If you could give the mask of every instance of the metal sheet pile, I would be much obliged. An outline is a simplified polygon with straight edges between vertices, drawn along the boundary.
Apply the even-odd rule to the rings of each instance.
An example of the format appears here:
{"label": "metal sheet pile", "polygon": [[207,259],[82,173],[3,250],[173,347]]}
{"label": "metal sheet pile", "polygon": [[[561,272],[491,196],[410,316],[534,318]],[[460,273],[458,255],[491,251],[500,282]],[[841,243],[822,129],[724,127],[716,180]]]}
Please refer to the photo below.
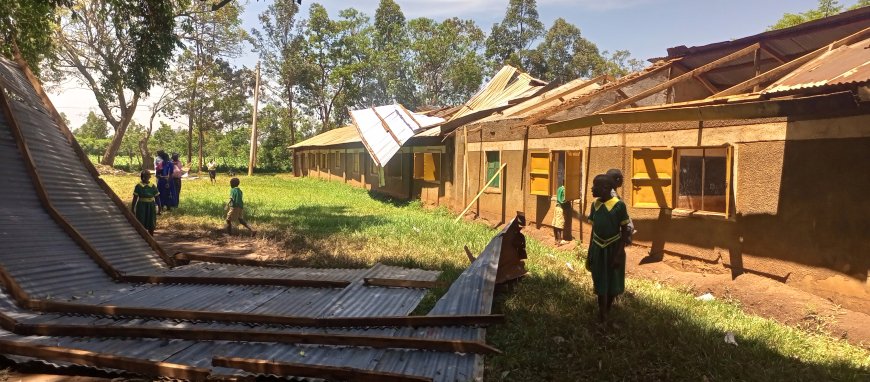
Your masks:
{"label": "metal sheet pile", "polygon": [[[0,60],[0,161],[0,176],[20,191],[0,200],[0,274],[4,290],[0,295],[0,353],[4,354],[190,380],[245,378],[263,374],[332,379],[466,381],[482,377],[482,355],[498,351],[485,343],[485,326],[499,321],[501,316],[491,314],[492,298],[502,252],[517,256],[516,239],[523,222],[521,216],[506,225],[426,316],[410,316],[440,272],[400,268],[378,264],[369,269],[351,270],[298,269],[200,262],[181,266],[146,235],[94,170],[23,61]],[[513,248],[504,252],[503,241]]]}

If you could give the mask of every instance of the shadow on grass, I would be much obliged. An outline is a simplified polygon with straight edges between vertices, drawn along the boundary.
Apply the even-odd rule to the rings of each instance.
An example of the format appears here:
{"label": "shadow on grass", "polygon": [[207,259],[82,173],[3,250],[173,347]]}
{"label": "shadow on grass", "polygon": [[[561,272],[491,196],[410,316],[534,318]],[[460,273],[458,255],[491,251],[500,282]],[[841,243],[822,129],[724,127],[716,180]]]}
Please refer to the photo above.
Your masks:
{"label": "shadow on grass", "polygon": [[[765,342],[744,337],[736,332],[738,347],[724,343],[725,332],[703,324],[716,318],[693,316],[691,305],[700,303],[689,296],[672,296],[663,302],[653,293],[628,292],[614,306],[610,319],[618,328],[602,326],[597,323],[597,307],[589,285],[560,275],[531,275],[523,279],[508,293],[499,294],[494,305],[495,313],[505,313],[506,323],[487,330],[487,341],[502,350],[504,354],[486,357],[486,376],[488,381],[569,381],[592,380],[667,381],[723,381],[727,380],[778,381],[867,380],[868,371],[827,356],[824,364],[804,362],[782,354]],[[792,351],[805,347],[802,341],[783,338],[771,338]]]}

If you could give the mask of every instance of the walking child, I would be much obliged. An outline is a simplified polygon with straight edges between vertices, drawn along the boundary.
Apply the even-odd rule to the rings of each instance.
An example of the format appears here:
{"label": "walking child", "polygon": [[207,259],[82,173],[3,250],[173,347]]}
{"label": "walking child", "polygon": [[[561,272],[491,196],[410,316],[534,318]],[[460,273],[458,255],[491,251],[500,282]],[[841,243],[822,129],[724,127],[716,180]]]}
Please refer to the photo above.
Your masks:
{"label": "walking child", "polygon": [[593,201],[588,219],[592,225],[592,238],[590,242],[586,267],[592,274],[594,290],[598,300],[599,310],[599,318],[603,323],[616,297],[624,292],[625,284],[625,255],[624,246],[622,242],[626,225],[629,221],[626,205],[617,198],[612,196],[611,192],[614,187],[613,177],[602,174],[596,176],[593,181],[592,193],[597,199]]}
{"label": "walking child", "polygon": [[143,170],[140,174],[141,183],[137,184],[134,189],[132,204],[132,211],[138,220],[153,237],[156,226],[156,222],[157,212],[155,199],[159,194],[158,188],[150,182],[151,176],[149,170]]}
{"label": "walking child", "polygon": [[237,221],[247,228],[253,236],[256,233],[249,225],[244,218],[244,208],[243,195],[242,191],[239,187],[240,182],[238,178],[231,178],[230,183],[231,188],[230,197],[226,207],[228,211],[226,218],[227,228],[227,233],[232,234],[234,222]]}
{"label": "walking child", "polygon": [[207,168],[210,179],[211,184],[214,185],[216,182],[216,164],[214,159],[212,158],[210,162],[207,164]]}

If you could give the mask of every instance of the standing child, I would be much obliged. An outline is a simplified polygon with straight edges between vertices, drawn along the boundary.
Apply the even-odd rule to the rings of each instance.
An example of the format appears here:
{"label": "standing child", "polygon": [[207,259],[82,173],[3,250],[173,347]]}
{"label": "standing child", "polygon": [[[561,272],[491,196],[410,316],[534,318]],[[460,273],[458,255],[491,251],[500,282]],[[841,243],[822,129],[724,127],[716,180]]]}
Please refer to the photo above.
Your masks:
{"label": "standing child", "polygon": [[132,204],[132,210],[138,220],[153,237],[156,226],[156,221],[157,213],[156,209],[155,198],[159,195],[159,191],[155,185],[150,183],[151,173],[147,170],[143,170],[140,174],[141,183],[137,184],[134,189]]}
{"label": "standing child", "polygon": [[234,221],[238,221],[250,231],[253,236],[256,233],[247,223],[244,218],[244,208],[243,195],[242,191],[239,187],[240,182],[238,178],[232,178],[230,182],[231,189],[230,194],[230,198],[227,204],[228,213],[226,218],[227,228],[227,233],[232,235]]}
{"label": "standing child", "polygon": [[173,153],[171,165],[172,165],[172,171],[171,176],[174,183],[174,193],[172,203],[172,207],[177,208],[179,204],[180,200],[180,195],[182,183],[183,167],[183,163],[180,161],[178,153]]}
{"label": "standing child", "polygon": [[210,162],[207,165],[208,172],[210,179],[211,184],[214,185],[216,182],[216,164],[214,158],[212,158]]}
{"label": "standing child", "polygon": [[599,318],[603,323],[616,297],[624,292],[625,280],[625,253],[622,241],[624,228],[629,222],[629,218],[625,204],[617,198],[611,195],[611,191],[614,187],[613,177],[602,174],[595,177],[593,181],[592,193],[597,199],[593,201],[588,219],[592,225],[592,236],[589,246],[587,262],[587,268],[592,274],[594,290],[598,298],[599,312]]}
{"label": "standing child", "polygon": [[566,224],[566,216],[567,208],[570,207],[570,203],[565,199],[565,189],[564,184],[558,187],[556,194],[556,201],[553,218],[554,239],[557,246],[568,243],[564,238],[564,231]]}

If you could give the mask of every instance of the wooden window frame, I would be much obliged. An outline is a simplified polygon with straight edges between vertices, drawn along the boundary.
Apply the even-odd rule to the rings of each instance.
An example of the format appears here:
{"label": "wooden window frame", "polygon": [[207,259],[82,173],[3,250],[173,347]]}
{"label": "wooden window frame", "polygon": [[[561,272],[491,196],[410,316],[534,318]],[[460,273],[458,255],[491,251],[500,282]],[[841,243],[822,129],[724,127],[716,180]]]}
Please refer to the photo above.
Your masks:
{"label": "wooden window frame", "polygon": [[[440,184],[443,166],[443,154],[441,151],[433,150],[426,150],[428,151],[412,152],[413,170],[413,179],[429,183]],[[425,156],[432,156],[433,165],[437,165],[433,179],[425,179]],[[418,155],[423,161],[418,169]],[[435,156],[437,156],[437,161],[435,157]]]}
{"label": "wooden window frame", "polygon": [[[673,164],[672,177],[672,185],[673,189],[672,198],[673,214],[680,216],[702,216],[730,218],[731,196],[733,171],[732,167],[733,159],[733,146],[726,144],[715,146],[676,146],[672,147]],[[690,150],[693,149],[697,150],[716,149],[725,149],[725,163],[725,212],[708,211],[699,209],[696,210],[677,207],[677,200],[679,196],[680,174],[679,170],[680,166],[678,152],[681,150]],[[705,174],[702,168],[702,186]],[[702,197],[703,195],[703,185],[702,187]]]}
{"label": "wooden window frame", "polygon": [[[529,150],[529,166],[528,170],[529,194],[532,195],[549,197],[552,196],[552,155],[550,151],[546,150]],[[533,154],[545,154],[547,157],[547,169],[546,174],[535,170],[532,166],[532,158]],[[542,193],[538,191],[533,191],[532,186],[532,178],[536,176],[545,176],[546,175],[548,184],[546,193]]]}
{"label": "wooden window frame", "polygon": [[[498,166],[496,170],[498,172],[501,167],[504,163],[502,160],[502,150],[483,150],[484,166],[484,178],[481,183],[489,182],[490,176],[486,170],[489,163],[487,156],[488,153],[493,152],[498,153]],[[485,193],[492,193],[496,194],[502,192],[502,184],[504,181],[504,176],[503,172],[499,173],[499,177],[498,186],[494,187],[490,185],[485,188]]]}

